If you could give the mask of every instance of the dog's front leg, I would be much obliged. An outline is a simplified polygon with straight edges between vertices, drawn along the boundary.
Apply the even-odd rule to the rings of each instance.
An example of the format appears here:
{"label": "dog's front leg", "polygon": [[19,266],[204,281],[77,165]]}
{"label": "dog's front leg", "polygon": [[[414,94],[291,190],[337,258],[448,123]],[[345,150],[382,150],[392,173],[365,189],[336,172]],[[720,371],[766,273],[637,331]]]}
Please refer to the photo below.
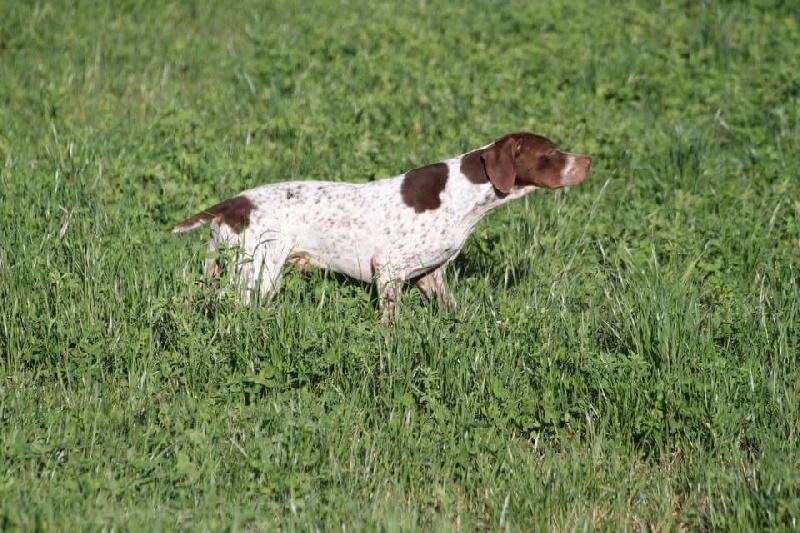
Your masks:
{"label": "dog's front leg", "polygon": [[373,257],[371,263],[373,275],[376,284],[383,325],[391,324],[396,320],[398,313],[397,307],[400,299],[402,278],[397,277],[390,264],[387,264],[378,257]]}

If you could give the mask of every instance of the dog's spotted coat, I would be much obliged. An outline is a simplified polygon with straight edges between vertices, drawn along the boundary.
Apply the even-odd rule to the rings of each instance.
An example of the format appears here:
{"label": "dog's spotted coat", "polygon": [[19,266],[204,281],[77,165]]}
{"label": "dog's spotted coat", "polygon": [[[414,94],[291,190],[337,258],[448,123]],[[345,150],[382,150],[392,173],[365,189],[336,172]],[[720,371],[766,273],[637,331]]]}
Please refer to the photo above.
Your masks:
{"label": "dog's spotted coat", "polygon": [[[174,228],[175,234],[189,231],[211,221],[210,253],[222,246],[239,246],[247,259],[236,263],[236,276],[244,282],[246,302],[258,286],[263,297],[269,295],[279,286],[283,264],[289,262],[302,269],[312,266],[328,269],[363,281],[377,283],[383,321],[390,321],[395,317],[400,282],[411,279],[429,297],[452,303],[445,286],[444,268],[459,252],[478,223],[490,210],[542,188],[553,189],[578,185],[588,177],[591,167],[591,158],[562,152],[548,139],[529,133],[515,133],[467,154],[411,171],[394,178],[360,184],[314,181],[286,182],[251,189],[195,215]],[[215,259],[207,259],[205,273],[209,276],[217,275],[220,267]]]}

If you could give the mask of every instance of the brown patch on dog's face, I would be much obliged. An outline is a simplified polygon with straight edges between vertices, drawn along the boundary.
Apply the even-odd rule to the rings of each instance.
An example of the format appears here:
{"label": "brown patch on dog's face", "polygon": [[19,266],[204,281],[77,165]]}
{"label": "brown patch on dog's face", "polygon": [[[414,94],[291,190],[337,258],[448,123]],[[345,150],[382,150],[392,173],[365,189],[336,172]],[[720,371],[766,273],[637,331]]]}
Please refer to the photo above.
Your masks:
{"label": "brown patch on dog's face", "polygon": [[527,133],[518,133],[506,136],[487,148],[482,157],[489,178],[495,187],[502,193],[508,193],[513,187],[534,186],[541,188],[556,189],[581,184],[588,176],[591,169],[591,158],[569,154],[562,151],[551,141],[538,135]]}
{"label": "brown patch on dog's face", "polygon": [[550,189],[557,189],[564,186],[562,176],[568,164],[568,155],[557,148],[555,144],[545,138],[533,135],[528,135],[516,138],[520,146],[515,163],[517,173],[516,186],[532,185]]}
{"label": "brown patch on dog's face", "polygon": [[413,208],[417,214],[428,210],[434,210],[439,208],[441,204],[440,196],[446,185],[449,174],[448,166],[443,162],[423,167],[406,173],[400,188],[403,201],[406,205]]}

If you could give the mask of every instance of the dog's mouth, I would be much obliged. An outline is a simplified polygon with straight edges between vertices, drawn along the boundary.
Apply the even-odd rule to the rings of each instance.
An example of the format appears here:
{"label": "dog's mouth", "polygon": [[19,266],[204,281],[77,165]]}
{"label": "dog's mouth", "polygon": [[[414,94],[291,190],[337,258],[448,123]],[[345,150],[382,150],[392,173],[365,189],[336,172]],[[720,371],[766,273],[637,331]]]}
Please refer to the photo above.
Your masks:
{"label": "dog's mouth", "polygon": [[564,172],[563,181],[563,185],[559,188],[576,186],[581,184],[588,178],[591,172],[592,161],[590,157],[584,156],[571,156],[570,163]]}

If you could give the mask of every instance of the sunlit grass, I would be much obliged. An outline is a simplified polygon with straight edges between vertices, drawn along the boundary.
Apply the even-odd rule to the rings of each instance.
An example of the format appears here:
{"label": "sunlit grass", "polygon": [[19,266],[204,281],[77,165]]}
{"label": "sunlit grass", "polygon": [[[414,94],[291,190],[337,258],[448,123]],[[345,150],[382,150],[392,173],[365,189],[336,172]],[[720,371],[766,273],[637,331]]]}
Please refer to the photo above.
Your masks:
{"label": "sunlit grass", "polygon": [[[0,468],[0,529],[235,529],[405,530],[746,529],[796,528],[800,512],[799,387],[800,107],[800,27],[790,4],[763,0],[749,3],[569,2],[452,3],[286,2],[190,5],[11,3],[0,21]],[[397,327],[382,328],[372,289],[328,274],[287,272],[284,289],[270,302],[249,309],[205,291],[198,283],[206,236],[202,231],[177,238],[168,229],[197,209],[259,184],[290,179],[372,180],[455,155],[518,129],[543,133],[566,149],[594,156],[594,175],[576,190],[535,195],[488,216],[448,271],[448,282],[460,305],[453,311],[431,306],[414,289],[405,294]]]}

